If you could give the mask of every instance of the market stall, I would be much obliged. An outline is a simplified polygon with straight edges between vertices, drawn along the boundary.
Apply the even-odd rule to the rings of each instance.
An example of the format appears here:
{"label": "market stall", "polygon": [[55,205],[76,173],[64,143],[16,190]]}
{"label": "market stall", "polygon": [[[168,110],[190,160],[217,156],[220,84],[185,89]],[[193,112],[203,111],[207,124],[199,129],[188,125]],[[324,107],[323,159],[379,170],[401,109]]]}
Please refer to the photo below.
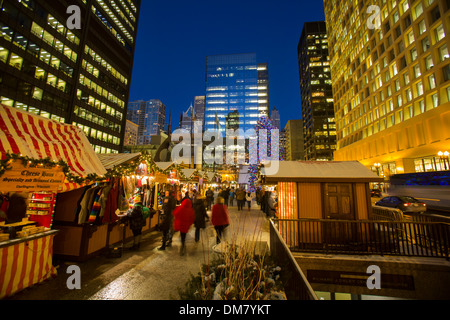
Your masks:
{"label": "market stall", "polygon": [[[369,220],[372,214],[371,197],[368,183],[380,181],[379,177],[357,161],[339,162],[295,161],[284,161],[279,163],[279,167],[275,174],[263,166],[261,170],[261,182],[270,189],[276,186],[278,197],[278,218],[283,219],[350,220]],[[316,236],[309,238],[320,242],[325,231],[320,226],[311,231]],[[300,230],[291,230],[290,237],[294,233],[300,233]]]}
{"label": "market stall", "polygon": [[86,178],[107,173],[96,156],[83,132],[77,127],[60,123],[6,106],[0,104],[0,196],[1,200],[0,225],[0,298],[11,295],[23,289],[46,280],[57,274],[53,264],[53,255],[54,245],[59,233],[54,224],[55,207],[58,191],[74,188],[86,182]]}
{"label": "market stall", "polygon": [[[113,166],[107,165],[107,168],[112,176],[120,177],[123,187],[123,198],[127,205],[120,207],[118,212],[119,220],[115,223],[110,223],[108,231],[108,238],[107,245],[110,247],[122,241],[133,237],[132,232],[124,218],[127,210],[133,207],[134,203],[134,199],[138,194],[142,200],[143,205],[150,208],[153,213],[147,220],[146,226],[141,230],[144,233],[151,231],[158,225],[160,212],[166,188],[175,187],[178,181],[176,171],[176,165],[172,162],[155,163],[149,154],[135,154],[136,156],[131,161],[119,162],[115,162]],[[126,155],[104,155],[99,158],[104,161],[109,158],[126,159]]]}

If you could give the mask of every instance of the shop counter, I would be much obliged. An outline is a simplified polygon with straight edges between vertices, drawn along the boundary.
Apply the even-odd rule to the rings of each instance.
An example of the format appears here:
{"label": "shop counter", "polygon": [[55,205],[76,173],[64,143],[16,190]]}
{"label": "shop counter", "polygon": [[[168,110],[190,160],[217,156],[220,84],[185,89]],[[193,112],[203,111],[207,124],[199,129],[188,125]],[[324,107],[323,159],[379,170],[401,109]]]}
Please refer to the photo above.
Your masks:
{"label": "shop counter", "polygon": [[[98,225],[86,224],[78,225],[80,224],[56,221],[54,223],[54,228],[59,230],[60,232],[55,239],[54,248],[54,253],[56,257],[66,260],[77,261],[83,262],[109,249],[109,247],[122,241],[126,241],[134,236],[127,223],[121,219],[113,223]],[[144,234],[154,230],[158,223],[159,214],[157,211],[152,218],[148,217],[146,225],[142,230]]]}
{"label": "shop counter", "polygon": [[0,299],[10,296],[24,289],[49,279],[57,274],[56,268],[53,265],[52,254],[53,256],[53,242],[54,236],[59,232],[56,230],[49,230],[26,237],[0,242]]}

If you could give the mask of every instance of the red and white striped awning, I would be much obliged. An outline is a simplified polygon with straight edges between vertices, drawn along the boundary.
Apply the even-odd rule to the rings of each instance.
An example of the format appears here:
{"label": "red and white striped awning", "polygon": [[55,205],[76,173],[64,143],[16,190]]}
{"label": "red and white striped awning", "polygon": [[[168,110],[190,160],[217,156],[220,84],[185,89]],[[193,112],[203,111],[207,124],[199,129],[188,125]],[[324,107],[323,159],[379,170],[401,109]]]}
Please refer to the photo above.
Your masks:
{"label": "red and white striped awning", "polygon": [[35,159],[42,159],[49,158],[56,161],[64,160],[71,169],[72,173],[81,177],[86,177],[90,174],[96,174],[100,176],[106,174],[106,170],[95,153],[89,141],[82,130],[76,126],[65,124],[0,104],[0,155],[3,160],[6,153],[19,154]]}

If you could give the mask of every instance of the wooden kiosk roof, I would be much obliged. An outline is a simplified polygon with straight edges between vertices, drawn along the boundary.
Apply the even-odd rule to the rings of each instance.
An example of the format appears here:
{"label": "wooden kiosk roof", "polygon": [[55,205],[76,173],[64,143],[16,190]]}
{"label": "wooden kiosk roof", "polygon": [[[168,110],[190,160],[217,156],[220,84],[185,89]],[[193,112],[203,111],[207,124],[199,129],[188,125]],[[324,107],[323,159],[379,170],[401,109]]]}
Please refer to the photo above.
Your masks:
{"label": "wooden kiosk roof", "polygon": [[278,172],[274,174],[270,174],[270,171],[264,167],[264,162],[261,171],[261,176],[264,183],[293,182],[341,182],[345,183],[358,182],[382,182],[385,180],[378,176],[373,172],[357,161],[349,161],[341,162],[335,161],[331,162],[309,161],[280,161]]}

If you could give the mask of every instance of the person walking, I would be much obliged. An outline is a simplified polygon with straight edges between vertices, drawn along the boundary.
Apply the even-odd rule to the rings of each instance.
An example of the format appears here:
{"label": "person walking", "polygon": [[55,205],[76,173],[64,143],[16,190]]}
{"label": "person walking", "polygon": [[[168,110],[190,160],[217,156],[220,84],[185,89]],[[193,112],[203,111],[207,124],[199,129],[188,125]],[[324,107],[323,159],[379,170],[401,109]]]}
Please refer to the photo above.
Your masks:
{"label": "person walking", "polygon": [[201,229],[205,229],[206,227],[206,221],[209,220],[206,209],[205,204],[205,199],[207,198],[200,196],[199,195],[194,203],[195,220],[194,223],[196,229],[195,230],[195,242],[199,242],[200,238],[200,233]]}
{"label": "person walking", "polygon": [[248,211],[252,210],[251,209],[252,202],[253,198],[251,193],[249,192],[247,192],[246,196],[246,200],[248,207]]}
{"label": "person walking", "polygon": [[267,192],[263,189],[262,191],[261,189],[260,196],[260,207],[262,212],[265,212],[265,192]]}
{"label": "person walking", "polygon": [[127,215],[129,221],[130,227],[133,233],[133,245],[129,250],[137,250],[140,248],[140,244],[142,236],[142,229],[146,224],[146,219],[151,215],[149,208],[143,206],[141,196],[136,196],[134,200],[135,203],[132,209],[128,210]]}
{"label": "person walking", "polygon": [[245,201],[246,194],[244,190],[240,188],[236,192],[236,198],[238,207],[238,211],[244,210],[243,209]]}
{"label": "person walking", "polygon": [[225,202],[223,198],[218,196],[216,204],[213,206],[212,210],[212,214],[211,221],[216,231],[216,244],[220,244],[225,229],[229,226],[230,222],[228,208],[224,203]]}
{"label": "person walking", "polygon": [[207,210],[211,210],[212,205],[214,201],[214,193],[211,189],[210,187],[206,192],[207,208]]}
{"label": "person walking", "polygon": [[275,215],[277,208],[277,204],[276,197],[275,193],[270,193],[270,197],[269,195],[267,206],[268,206],[268,217],[271,218],[275,217]]}
{"label": "person walking", "polygon": [[161,222],[160,223],[160,228],[163,233],[162,241],[162,245],[158,250],[165,250],[166,246],[171,246],[172,239],[171,238],[171,233],[173,225],[173,212],[176,207],[176,202],[175,198],[171,195],[169,191],[165,191],[165,197],[163,201],[163,209],[162,213],[160,217]]}
{"label": "person walking", "polygon": [[184,255],[186,252],[186,248],[185,244],[186,236],[191,226],[195,220],[195,215],[194,211],[192,207],[192,203],[190,199],[186,197],[182,202],[180,206],[176,208],[173,212],[174,218],[174,231],[179,231],[181,238],[181,244],[180,255]]}
{"label": "person walking", "polygon": [[230,206],[234,206],[235,190],[233,186],[230,191],[229,199],[230,205]]}

